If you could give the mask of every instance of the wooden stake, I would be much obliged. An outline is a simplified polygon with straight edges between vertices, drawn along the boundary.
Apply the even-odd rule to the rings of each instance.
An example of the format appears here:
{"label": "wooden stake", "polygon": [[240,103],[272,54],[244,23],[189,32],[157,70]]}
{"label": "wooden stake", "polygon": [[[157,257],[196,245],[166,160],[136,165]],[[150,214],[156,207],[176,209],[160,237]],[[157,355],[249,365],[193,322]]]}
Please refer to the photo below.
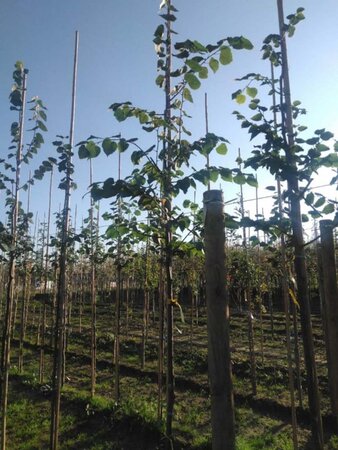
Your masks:
{"label": "wooden stake", "polygon": [[216,450],[235,450],[235,430],[234,407],[231,367],[229,324],[229,299],[225,284],[226,277],[225,258],[225,232],[224,219],[223,196],[222,192],[217,190],[210,190],[204,193],[205,241],[206,275],[207,317],[208,347],[208,359],[211,401],[212,448]]}
{"label": "wooden stake", "polygon": [[335,252],[333,232],[333,222],[330,220],[320,220],[321,249],[321,254],[322,264],[325,269],[322,274],[323,276],[324,298],[323,307],[325,311],[325,331],[328,367],[328,374],[330,394],[332,412],[336,419],[336,427],[338,432],[338,360],[337,356],[338,342],[338,296],[337,279],[335,259]]}

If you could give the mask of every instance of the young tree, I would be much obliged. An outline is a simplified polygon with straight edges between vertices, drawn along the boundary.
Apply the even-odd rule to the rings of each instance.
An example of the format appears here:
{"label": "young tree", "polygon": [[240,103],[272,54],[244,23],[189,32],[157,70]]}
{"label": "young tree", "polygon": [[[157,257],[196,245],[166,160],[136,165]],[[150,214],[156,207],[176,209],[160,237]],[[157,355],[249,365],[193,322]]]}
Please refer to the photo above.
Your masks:
{"label": "young tree", "polygon": [[[162,248],[164,284],[164,304],[166,308],[166,360],[167,364],[166,385],[166,433],[170,441],[172,434],[172,422],[174,411],[173,328],[173,308],[175,304],[173,296],[173,278],[172,261],[177,243],[173,236],[176,229],[185,230],[190,224],[190,218],[184,215],[172,201],[181,192],[187,193],[190,187],[196,188],[196,180],[207,185],[209,181],[216,181],[219,176],[225,181],[246,182],[255,182],[253,175],[245,175],[238,169],[210,167],[195,171],[185,177],[183,169],[188,169],[190,156],[195,153],[206,156],[214,149],[223,156],[227,153],[227,140],[209,132],[202,138],[192,142],[187,140],[191,134],[184,125],[183,120],[185,114],[184,101],[193,102],[191,90],[199,89],[202,80],[208,77],[209,71],[216,72],[220,65],[229,65],[233,60],[232,50],[251,49],[252,45],[249,40],[241,36],[221,39],[215,44],[204,45],[197,41],[188,40],[181,42],[173,42],[173,25],[176,19],[177,10],[170,0],[164,0],[161,4],[161,17],[165,21],[156,28],[154,42],[158,57],[158,75],[155,83],[164,90],[164,113],[158,113],[133,106],[130,102],[115,103],[110,106],[118,122],[132,117],[137,118],[146,132],[156,133],[156,144],[145,150],[137,143],[137,139],[129,139],[112,137],[99,140],[95,143],[93,139],[80,143],[79,153],[80,159],[98,155],[100,148],[97,144],[101,144],[105,154],[110,155],[117,150],[124,151],[130,146],[137,147],[131,156],[132,162],[138,167],[141,160],[146,161],[142,167],[134,169],[131,175],[123,180],[107,179],[103,184],[93,183],[92,194],[95,199],[118,196],[136,198],[140,207],[145,211],[152,211],[152,221],[157,223],[153,239],[157,239]],[[153,159],[152,152],[160,145],[157,160]]]}
{"label": "young tree", "polygon": [[[16,262],[20,252],[19,237],[20,191],[27,188],[29,184],[23,184],[21,175],[22,163],[28,164],[30,160],[38,151],[44,141],[40,130],[46,131],[45,121],[46,117],[45,108],[39,98],[35,97],[30,101],[31,105],[32,116],[29,120],[34,121],[32,140],[26,149],[24,145],[24,135],[26,104],[27,82],[28,70],[24,68],[22,62],[16,62],[13,74],[14,82],[10,96],[11,110],[19,112],[19,122],[13,122],[11,126],[12,141],[7,157],[7,161],[3,159],[0,161],[5,170],[0,179],[0,188],[5,190],[7,195],[6,204],[9,208],[9,223],[10,229],[8,233],[8,278],[6,292],[6,305],[3,329],[0,375],[1,383],[1,448],[6,449],[6,431],[10,352],[13,315],[13,309],[16,281]],[[44,166],[35,171],[34,178],[39,180],[41,173],[51,169],[51,161],[46,161]],[[34,183],[34,179],[29,179],[29,183]],[[15,163],[11,164],[11,159],[15,159]]]}

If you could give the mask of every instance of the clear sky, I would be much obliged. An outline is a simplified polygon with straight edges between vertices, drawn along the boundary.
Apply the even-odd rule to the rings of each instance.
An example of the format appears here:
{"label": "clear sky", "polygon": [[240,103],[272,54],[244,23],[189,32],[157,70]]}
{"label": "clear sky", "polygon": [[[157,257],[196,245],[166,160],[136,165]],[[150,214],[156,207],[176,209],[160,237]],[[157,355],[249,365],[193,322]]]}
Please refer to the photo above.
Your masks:
{"label": "clear sky", "polygon": [[[141,144],[149,139],[134,121],[117,124],[108,108],[113,102],[129,100],[137,106],[163,111],[163,92],[154,85],[156,75],[156,58],[152,41],[154,31],[160,21],[158,14],[160,0],[0,0],[0,117],[1,155],[6,154],[10,139],[10,122],[17,120],[16,113],[10,112],[8,99],[14,62],[21,59],[29,70],[28,98],[38,94],[48,108],[48,132],[41,157],[51,156],[53,151],[51,144],[57,134],[69,134],[71,83],[75,29],[80,31],[78,87],[75,142],[92,135],[105,136],[121,132],[127,137],[139,137]],[[246,106],[240,107],[231,100],[231,94],[241,86],[233,80],[249,72],[269,73],[269,66],[261,60],[260,49],[263,38],[268,34],[277,32],[277,13],[275,0],[176,0],[175,5],[179,11],[175,29],[179,33],[177,40],[196,39],[207,45],[227,36],[243,35],[251,40],[256,49],[234,53],[234,62],[210,77],[195,96],[194,105],[188,109],[193,117],[188,124],[196,139],[205,133],[204,114],[204,93],[208,92],[209,114],[209,131],[222,135],[230,140],[229,153],[226,157],[211,157],[211,163],[234,167],[238,147],[242,148],[242,154],[247,157],[252,149],[245,132],[232,114],[232,110],[241,108],[247,113]],[[325,128],[338,134],[338,26],[338,0],[327,0],[320,2],[313,0],[285,0],[284,6],[286,15],[294,12],[298,6],[304,7],[306,20],[299,24],[295,35],[288,43],[293,100],[299,99],[308,112],[303,122],[311,129]],[[78,204],[80,221],[88,206],[88,196],[82,199],[88,185],[89,162],[76,160],[75,180],[80,188],[73,194],[72,204]],[[116,155],[108,159],[103,154],[94,163],[94,178],[98,181],[110,176],[117,177]],[[39,211],[40,219],[47,207],[48,179],[35,185],[32,191],[32,208]],[[225,199],[236,198],[239,186],[224,184]],[[264,174],[257,173],[260,183],[259,196],[270,193],[263,188],[269,183]],[[123,176],[129,172],[128,153],[123,154]],[[54,210],[58,209],[63,196],[54,193]],[[252,198],[255,194],[254,189],[245,188],[245,197]],[[260,208],[269,208],[268,203],[261,202]],[[201,185],[198,196],[205,189]],[[28,132],[25,141],[30,141]]]}

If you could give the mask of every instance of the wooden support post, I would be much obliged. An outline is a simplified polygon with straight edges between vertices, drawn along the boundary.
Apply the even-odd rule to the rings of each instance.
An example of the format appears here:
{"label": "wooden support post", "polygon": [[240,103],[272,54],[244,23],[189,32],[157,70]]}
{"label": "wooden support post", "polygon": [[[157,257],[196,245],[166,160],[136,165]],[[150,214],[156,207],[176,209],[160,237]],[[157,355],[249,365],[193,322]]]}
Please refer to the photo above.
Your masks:
{"label": "wooden support post", "polygon": [[210,190],[204,193],[205,233],[206,278],[207,314],[208,348],[208,359],[211,401],[212,446],[213,450],[235,450],[235,430],[234,407],[229,336],[229,300],[226,285],[225,252],[225,234],[223,204],[223,193],[218,190]]}
{"label": "wooden support post", "polygon": [[322,265],[326,269],[322,271],[324,292],[323,304],[325,323],[325,329],[326,345],[328,365],[328,374],[330,395],[332,412],[336,418],[336,424],[338,427],[338,360],[337,356],[338,342],[338,294],[334,244],[333,229],[333,222],[330,220],[320,220],[321,247],[321,255]]}

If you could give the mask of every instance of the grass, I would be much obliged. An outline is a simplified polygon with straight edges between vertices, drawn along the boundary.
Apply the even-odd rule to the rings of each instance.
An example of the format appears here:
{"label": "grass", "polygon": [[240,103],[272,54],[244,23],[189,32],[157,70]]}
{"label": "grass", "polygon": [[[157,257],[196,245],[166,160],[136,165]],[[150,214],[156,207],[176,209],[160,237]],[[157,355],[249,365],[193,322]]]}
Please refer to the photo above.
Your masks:
{"label": "grass", "polygon": [[[61,420],[61,450],[90,449],[96,450],[127,449],[149,450],[158,448],[164,437],[164,423],[157,420],[157,388],[156,384],[157,352],[156,325],[149,330],[149,339],[146,354],[146,372],[140,371],[141,322],[135,312],[128,337],[122,334],[121,343],[121,367],[134,369],[121,374],[121,401],[117,406],[113,397],[112,351],[113,335],[109,331],[112,321],[108,313],[99,317],[98,344],[98,369],[96,395],[90,399],[89,328],[87,322],[81,335],[77,330],[76,314],[74,314],[73,334],[69,340],[69,351],[75,355],[67,358],[67,382],[63,390]],[[184,334],[176,336],[175,349],[175,373],[189,384],[189,380],[202,386],[201,391],[177,388],[174,422],[175,450],[183,448],[203,450],[211,449],[210,404],[207,388],[207,369],[206,332],[205,321],[201,320],[200,325],[195,327],[191,345],[189,325],[179,325]],[[12,392],[9,404],[9,423],[10,449],[48,449],[50,403],[48,396],[49,379],[41,388],[37,379],[38,349],[31,346],[25,354],[25,374],[19,376],[14,365],[11,377]],[[254,411],[243,401],[236,406],[237,450],[254,450],[258,449],[287,450],[292,448],[291,427],[288,422],[269,417],[263,409]],[[282,405],[288,406],[287,375],[285,368],[285,349],[279,335],[274,340],[266,338],[265,358],[263,366],[257,353],[258,399],[271,398]],[[250,398],[250,372],[248,362],[246,323],[244,319],[235,317],[232,335],[234,383],[236,391],[244,398]],[[313,449],[308,445],[310,431],[299,427],[300,449]],[[333,436],[327,444],[327,450],[338,450],[338,439]],[[51,354],[46,354],[46,374],[50,373]],[[36,330],[32,328],[30,332],[31,343],[36,341],[34,334]],[[325,357],[320,341],[318,357]],[[325,382],[326,368],[320,367],[321,374]],[[283,328],[275,326],[275,332],[283,333]],[[13,363],[17,359],[14,345]],[[319,327],[316,334],[321,335]],[[327,395],[323,399],[328,402]]]}
{"label": "grass", "polygon": [[239,437],[236,442],[236,450],[263,450],[261,449],[270,450],[293,450],[293,445],[292,441],[288,436],[283,434],[277,435],[273,435],[269,433],[263,436],[256,437],[249,440],[245,438]]}

